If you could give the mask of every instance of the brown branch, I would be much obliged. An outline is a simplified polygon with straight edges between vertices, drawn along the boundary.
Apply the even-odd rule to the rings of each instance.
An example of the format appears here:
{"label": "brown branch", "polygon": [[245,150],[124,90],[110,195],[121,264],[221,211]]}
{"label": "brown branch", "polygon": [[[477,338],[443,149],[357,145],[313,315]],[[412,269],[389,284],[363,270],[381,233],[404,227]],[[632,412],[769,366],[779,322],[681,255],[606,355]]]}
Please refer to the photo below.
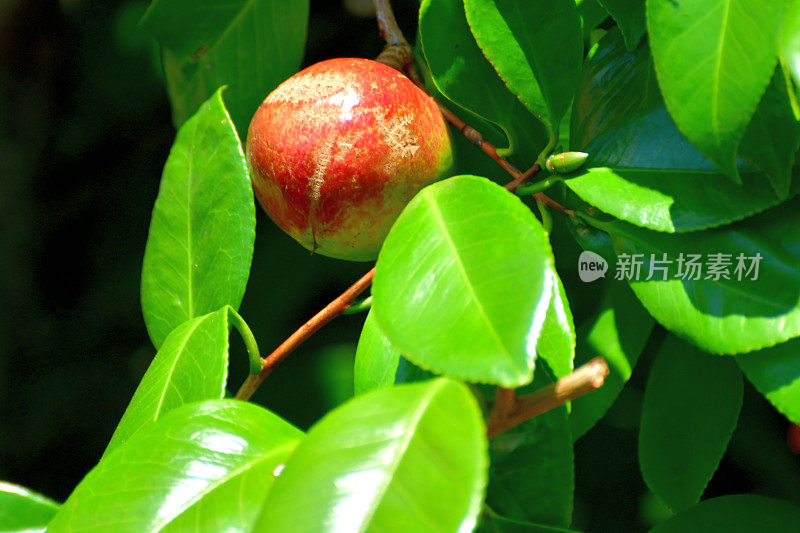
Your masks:
{"label": "brown branch", "polygon": [[389,46],[398,45],[409,45],[397,23],[389,0],[374,0],[376,15],[381,36],[385,40]]}
{"label": "brown branch", "polygon": [[[513,390],[498,388],[498,397],[492,410],[487,425],[489,439],[526,421],[577,398],[602,386],[609,371],[606,361],[601,357],[596,357],[570,374],[553,383],[530,394],[517,397],[513,395]],[[510,398],[508,392],[500,392],[511,390]]]}
{"label": "brown branch", "polygon": [[249,399],[254,393],[266,377],[284,358],[319,329],[349,308],[355,300],[371,283],[376,269],[374,267],[349,288],[304,324],[263,360],[263,365],[259,374],[250,374],[234,397],[243,400]]}
{"label": "brown branch", "polygon": [[545,194],[541,192],[538,192],[533,195],[536,200],[544,204],[549,207],[558,211],[572,218],[576,217],[575,216],[575,212],[565,207],[559,203],[553,200]]}
{"label": "brown branch", "polygon": [[517,400],[514,389],[503,388],[498,386],[496,389],[494,403],[492,409],[492,415],[496,418],[503,419],[511,415],[516,408]]}
{"label": "brown branch", "polygon": [[537,162],[533,166],[524,173],[520,175],[512,181],[506,184],[504,187],[511,192],[515,191],[521,186],[525,184],[534,175],[539,172],[540,168]]}

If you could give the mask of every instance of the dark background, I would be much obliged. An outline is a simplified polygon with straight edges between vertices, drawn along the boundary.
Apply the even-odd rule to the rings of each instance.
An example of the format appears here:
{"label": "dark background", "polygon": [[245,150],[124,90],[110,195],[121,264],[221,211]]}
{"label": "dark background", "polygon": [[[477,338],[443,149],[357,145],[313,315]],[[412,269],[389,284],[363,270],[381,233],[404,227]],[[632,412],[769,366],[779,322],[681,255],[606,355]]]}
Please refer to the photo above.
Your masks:
{"label": "dark background", "polygon": [[[162,83],[157,46],[137,25],[147,2],[118,0],[0,0],[0,479],[22,484],[62,501],[98,459],[154,353],[143,324],[139,301],[140,270],[152,205],[157,194],[161,171],[175,133]],[[651,347],[609,415],[576,445],[576,526],[594,530],[643,529],[662,519],[668,511],[645,488],[638,470],[636,438],[642,393],[653,351]],[[311,255],[285,235],[259,209],[255,256],[241,312],[255,333],[263,352],[267,352],[368,269],[369,264],[344,262]],[[305,429],[326,411],[352,394],[352,359],[364,315],[342,317],[309,340],[274,372],[254,399]],[[787,423],[748,386],[741,421],[727,454],[706,495],[753,491],[799,502],[798,460],[788,453],[783,436]],[[312,5],[305,65],[336,56],[375,57],[382,46],[373,19],[356,16],[337,0],[316,0]],[[559,227],[554,233],[562,275],[578,322],[590,313],[598,299],[573,279],[576,249]],[[415,35],[416,1],[393,2],[401,26],[409,37]],[[235,333],[232,337],[232,389],[244,379],[246,356]]]}

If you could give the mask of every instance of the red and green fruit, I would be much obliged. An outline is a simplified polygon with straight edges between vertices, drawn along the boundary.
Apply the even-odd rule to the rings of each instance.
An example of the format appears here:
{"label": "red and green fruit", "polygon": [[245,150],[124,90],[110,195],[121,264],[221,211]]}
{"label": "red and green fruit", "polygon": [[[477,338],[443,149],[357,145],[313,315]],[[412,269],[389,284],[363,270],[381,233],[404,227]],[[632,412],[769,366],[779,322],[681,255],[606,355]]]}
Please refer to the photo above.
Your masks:
{"label": "red and green fruit", "polygon": [[256,195],[269,216],[285,231],[310,251],[332,257],[359,261],[374,260],[391,226],[403,208],[421,188],[449,174],[453,160],[452,146],[446,124],[434,100],[399,72],[381,63],[367,59],[339,58],[314,64],[288,79],[267,96],[250,123],[247,140],[247,154]]}

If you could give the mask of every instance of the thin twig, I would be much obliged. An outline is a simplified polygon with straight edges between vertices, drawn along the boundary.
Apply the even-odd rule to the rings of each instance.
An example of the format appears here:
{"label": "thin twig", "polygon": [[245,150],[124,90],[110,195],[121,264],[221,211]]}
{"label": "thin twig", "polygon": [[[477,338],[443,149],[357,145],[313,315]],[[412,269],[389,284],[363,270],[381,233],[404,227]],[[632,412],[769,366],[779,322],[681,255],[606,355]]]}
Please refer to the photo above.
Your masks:
{"label": "thin twig", "polygon": [[[554,383],[529,394],[509,399],[508,394],[503,393],[502,403],[494,405],[487,424],[489,439],[526,421],[577,398],[602,386],[610,368],[602,357],[596,357],[570,374]],[[510,390],[498,388],[498,396],[502,391]]]}
{"label": "thin twig", "polygon": [[376,15],[381,36],[390,46],[404,44],[409,45],[398,25],[389,0],[374,0]]}
{"label": "thin twig", "polygon": [[540,166],[536,162],[533,166],[524,173],[520,175],[512,181],[506,184],[504,187],[511,192],[515,191],[520,187],[529,181],[532,176],[539,172]]}
{"label": "thin twig", "polygon": [[494,404],[492,410],[492,414],[497,418],[505,418],[511,415],[516,408],[517,402],[514,389],[503,388],[498,386],[496,389]]}
{"label": "thin twig", "polygon": [[371,283],[375,272],[374,267],[359,280],[304,324],[263,360],[263,366],[258,374],[250,374],[234,397],[245,401],[250,398],[269,373],[290,353],[314,333],[334,318],[342,314]]}

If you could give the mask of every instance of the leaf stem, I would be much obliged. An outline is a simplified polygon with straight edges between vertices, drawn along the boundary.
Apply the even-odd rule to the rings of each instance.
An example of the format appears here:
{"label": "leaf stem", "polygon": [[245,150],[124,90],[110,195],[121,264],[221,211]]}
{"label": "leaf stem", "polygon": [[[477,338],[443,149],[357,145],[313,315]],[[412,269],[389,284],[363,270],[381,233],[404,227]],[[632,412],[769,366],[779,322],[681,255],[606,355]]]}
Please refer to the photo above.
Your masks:
{"label": "leaf stem", "polygon": [[371,295],[361,300],[356,302],[355,302],[349,307],[345,310],[343,314],[347,315],[351,314],[355,314],[367,311],[372,308],[372,297]]}
{"label": "leaf stem", "polygon": [[563,177],[556,175],[552,175],[537,182],[518,187],[515,193],[521,196],[542,192],[555,184],[563,181]]}
{"label": "leaf stem", "polygon": [[575,212],[575,216],[587,224],[597,229],[605,232],[610,234],[609,228],[609,224],[601,220],[594,217],[583,211]]}
{"label": "leaf stem", "polygon": [[247,400],[252,396],[266,377],[285,357],[323,326],[346,311],[360,294],[370,286],[375,272],[374,266],[371,270],[299,328],[269,355],[264,359],[260,371],[256,374],[250,374],[236,394],[235,399]]}
{"label": "leaf stem", "polygon": [[526,421],[575,399],[602,386],[610,368],[602,357],[596,357],[566,376],[553,383],[527,395],[515,396],[513,389],[505,389],[498,387],[496,402],[490,414],[487,426],[488,437],[491,438]]}
{"label": "leaf stem", "polygon": [[246,323],[236,310],[229,306],[228,309],[228,315],[231,322],[238,331],[243,340],[248,354],[250,374],[257,374],[261,370],[263,363],[254,335]]}
{"label": "leaf stem", "polygon": [[552,233],[553,220],[551,215],[547,207],[541,202],[537,201],[537,206],[539,210],[541,217],[542,226],[543,226],[548,235]]}

